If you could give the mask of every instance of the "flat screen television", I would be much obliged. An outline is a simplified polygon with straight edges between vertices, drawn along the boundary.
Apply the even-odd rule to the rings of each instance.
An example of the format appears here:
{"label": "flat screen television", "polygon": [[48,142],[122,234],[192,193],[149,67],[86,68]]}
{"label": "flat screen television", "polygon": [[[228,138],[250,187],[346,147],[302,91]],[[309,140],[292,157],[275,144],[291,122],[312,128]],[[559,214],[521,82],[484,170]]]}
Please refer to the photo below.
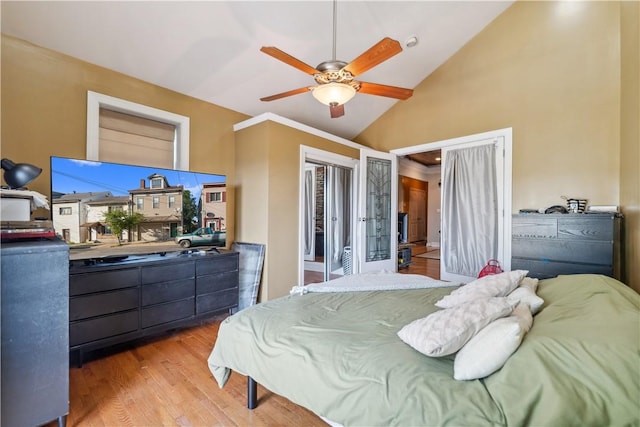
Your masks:
{"label": "flat screen television", "polygon": [[56,235],[70,244],[70,259],[117,259],[129,254],[153,254],[171,251],[184,251],[186,247],[205,251],[208,247],[226,247],[226,177],[222,175],[116,163],[102,162],[51,156],[51,206],[52,222]]}

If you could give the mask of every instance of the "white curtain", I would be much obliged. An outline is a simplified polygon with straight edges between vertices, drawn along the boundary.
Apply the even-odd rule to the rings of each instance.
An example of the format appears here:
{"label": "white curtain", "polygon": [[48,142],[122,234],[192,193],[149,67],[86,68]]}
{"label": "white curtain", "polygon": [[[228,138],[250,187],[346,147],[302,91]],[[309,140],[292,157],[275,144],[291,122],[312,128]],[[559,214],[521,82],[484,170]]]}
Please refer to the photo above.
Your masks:
{"label": "white curtain", "polygon": [[342,258],[344,247],[350,245],[350,231],[351,205],[350,201],[351,187],[351,171],[342,167],[334,166],[330,168],[332,174],[330,195],[332,199],[330,204],[331,208],[330,216],[331,222],[331,271],[334,271],[342,266]]}
{"label": "white curtain", "polygon": [[314,251],[313,242],[314,242],[313,235],[315,231],[314,216],[314,205],[313,200],[315,193],[313,186],[314,185],[313,174],[315,173],[315,169],[305,169],[305,191],[304,193],[305,197],[304,204],[305,202],[304,229],[305,233],[304,238],[304,255],[309,256]]}
{"label": "white curtain", "polygon": [[443,260],[447,272],[467,276],[476,277],[488,260],[497,257],[498,245],[498,224],[495,152],[496,148],[493,143],[481,146],[447,151],[444,160],[442,189],[442,236],[444,245]]}

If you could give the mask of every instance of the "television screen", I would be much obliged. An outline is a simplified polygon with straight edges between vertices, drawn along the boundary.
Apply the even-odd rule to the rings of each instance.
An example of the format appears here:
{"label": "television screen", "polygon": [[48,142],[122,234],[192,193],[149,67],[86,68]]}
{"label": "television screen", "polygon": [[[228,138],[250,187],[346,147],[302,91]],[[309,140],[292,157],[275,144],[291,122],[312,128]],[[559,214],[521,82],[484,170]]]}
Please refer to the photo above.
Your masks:
{"label": "television screen", "polygon": [[103,259],[131,254],[154,253],[182,250],[193,247],[202,248],[226,246],[226,177],[222,175],[75,159],[51,156],[51,207],[53,227],[59,237],[70,244],[70,259]]}

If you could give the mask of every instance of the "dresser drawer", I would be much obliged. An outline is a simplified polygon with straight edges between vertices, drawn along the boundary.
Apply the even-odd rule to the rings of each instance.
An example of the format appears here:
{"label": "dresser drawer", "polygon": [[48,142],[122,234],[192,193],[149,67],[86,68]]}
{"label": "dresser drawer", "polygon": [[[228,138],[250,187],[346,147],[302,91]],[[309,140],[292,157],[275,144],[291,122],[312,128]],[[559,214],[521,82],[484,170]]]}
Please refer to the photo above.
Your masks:
{"label": "dresser drawer", "polygon": [[238,287],[238,271],[232,271],[216,274],[198,276],[196,279],[196,295],[200,295],[210,293],[221,291],[227,289]]}
{"label": "dresser drawer", "polygon": [[78,320],[137,308],[139,303],[139,295],[138,288],[130,288],[122,290],[82,296],[71,298],[69,304],[69,315],[70,321]]}
{"label": "dresser drawer", "polygon": [[195,312],[194,305],[194,298],[192,297],[185,300],[177,301],[156,305],[149,307],[143,308],[141,312],[141,327],[146,328],[174,321],[188,318],[193,316]]}
{"label": "dresser drawer", "polygon": [[69,328],[70,342],[71,347],[97,340],[135,331],[138,329],[138,310],[127,312],[71,323]]}
{"label": "dresser drawer", "polygon": [[196,274],[197,276],[233,271],[237,271],[239,267],[238,261],[240,257],[236,254],[231,254],[229,255],[222,255],[216,258],[214,263],[205,259],[196,261]]}
{"label": "dresser drawer", "polygon": [[201,314],[209,312],[220,311],[227,308],[236,307],[238,304],[238,288],[234,290],[227,290],[198,296],[196,300],[196,314]]}
{"label": "dresser drawer", "polygon": [[69,277],[69,292],[70,296],[80,295],[95,292],[106,291],[130,287],[138,285],[139,281],[139,268],[124,269],[105,271],[94,273],[89,273],[71,274]]}
{"label": "dresser drawer", "polygon": [[529,270],[527,276],[540,279],[552,278],[564,274],[600,274],[612,276],[614,271],[612,266],[575,263],[566,263],[547,260],[538,260],[519,258],[513,258],[511,266],[512,270]]}
{"label": "dresser drawer", "polygon": [[557,228],[557,219],[540,215],[527,215],[523,217],[514,217],[512,221],[512,238],[544,238],[554,239],[558,237]]}
{"label": "dresser drawer", "polygon": [[194,262],[191,261],[176,263],[147,266],[142,268],[141,277],[141,283],[145,284],[162,282],[194,277]]}
{"label": "dresser drawer", "polygon": [[585,218],[579,219],[569,218],[565,219],[561,218],[558,219],[558,239],[582,240],[613,241],[614,235],[613,221],[608,218],[595,218],[587,216]]}
{"label": "dresser drawer", "polygon": [[612,265],[613,261],[612,244],[607,242],[591,241],[578,241],[555,239],[557,240],[543,240],[535,242],[525,239],[513,239],[512,244],[512,257],[559,261],[566,262],[589,263],[607,265]]}
{"label": "dresser drawer", "polygon": [[142,286],[142,305],[145,306],[167,302],[186,298],[194,296],[195,290],[195,280],[192,278],[175,281],[167,282],[151,285],[146,285]]}

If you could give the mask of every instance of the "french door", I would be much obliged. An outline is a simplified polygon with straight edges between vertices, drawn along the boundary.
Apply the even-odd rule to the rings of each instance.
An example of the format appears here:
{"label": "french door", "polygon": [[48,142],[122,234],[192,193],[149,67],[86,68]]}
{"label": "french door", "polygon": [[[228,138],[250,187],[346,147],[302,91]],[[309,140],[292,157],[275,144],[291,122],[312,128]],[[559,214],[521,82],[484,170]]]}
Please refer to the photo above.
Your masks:
{"label": "french door", "polygon": [[[361,150],[360,161],[335,154],[303,146],[301,152],[300,235],[300,265],[299,284],[309,283],[314,271],[323,273],[321,280],[327,280],[345,274],[382,270],[397,271],[397,161],[395,155],[371,150]],[[312,212],[317,212],[316,201],[320,200],[313,189],[317,188],[314,177],[319,166],[326,172],[323,199],[327,203],[322,210],[325,214],[322,233],[314,233],[320,223]],[[311,260],[319,258],[315,248],[323,248],[322,268],[316,269],[318,263]],[[319,235],[323,236],[324,243],[319,246],[317,239]]]}
{"label": "french door", "polygon": [[397,159],[394,154],[362,149],[360,155],[360,171],[358,217],[358,244],[355,249],[358,261],[357,272],[367,272],[380,270],[397,271],[397,244],[398,240],[397,221]]}

